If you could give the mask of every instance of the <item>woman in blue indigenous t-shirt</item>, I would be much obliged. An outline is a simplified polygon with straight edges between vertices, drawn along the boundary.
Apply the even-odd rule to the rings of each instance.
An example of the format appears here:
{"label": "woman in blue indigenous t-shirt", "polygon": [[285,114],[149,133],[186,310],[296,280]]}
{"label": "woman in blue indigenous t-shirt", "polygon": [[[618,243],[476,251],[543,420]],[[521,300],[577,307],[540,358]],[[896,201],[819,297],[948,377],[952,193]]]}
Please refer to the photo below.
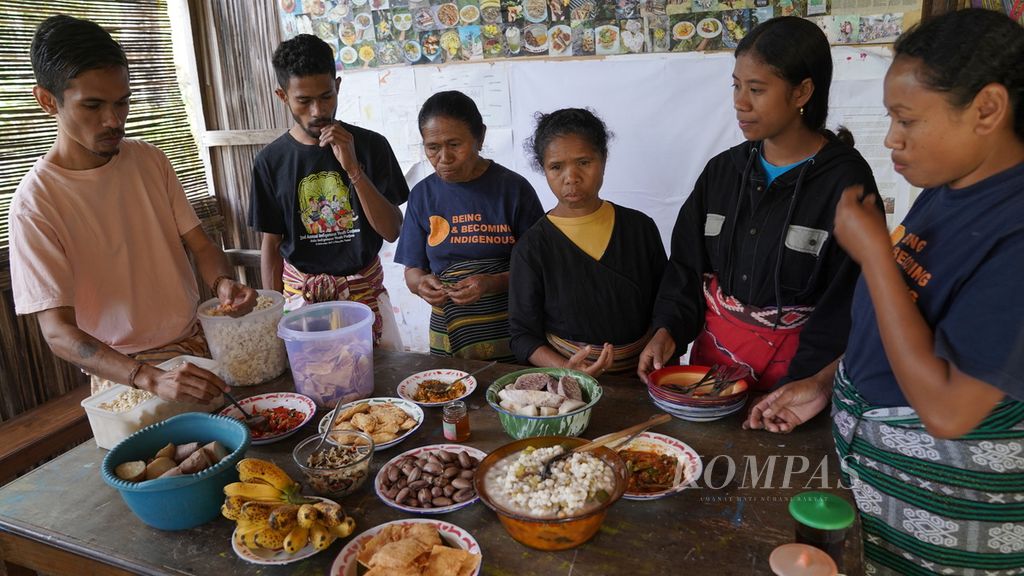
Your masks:
{"label": "woman in blue indigenous t-shirt", "polygon": [[514,244],[544,213],[534,189],[523,176],[480,156],[486,129],[479,111],[472,99],[457,90],[434,94],[424,104],[419,114],[418,122],[426,156],[436,171],[412,188],[395,258],[396,262],[406,265],[405,279],[410,290],[432,306],[430,322],[430,352],[437,355],[514,362],[509,347],[508,306],[509,259]]}
{"label": "woman in blue indigenous t-shirt", "polygon": [[781,388],[754,407],[746,426],[785,433],[822,410],[831,396],[834,440],[860,510],[867,574],[1018,574],[1024,571],[1024,302],[1021,296],[1024,253],[1024,30],[1003,14],[971,8],[936,17],[901,36],[894,46],[895,58],[885,78],[884,99],[892,121],[886,140],[896,171],[923,191],[903,222],[890,235],[871,198],[856,187],[845,191],[836,212],[835,236],[863,271],[852,304],[853,323],[844,360],[813,377]]}

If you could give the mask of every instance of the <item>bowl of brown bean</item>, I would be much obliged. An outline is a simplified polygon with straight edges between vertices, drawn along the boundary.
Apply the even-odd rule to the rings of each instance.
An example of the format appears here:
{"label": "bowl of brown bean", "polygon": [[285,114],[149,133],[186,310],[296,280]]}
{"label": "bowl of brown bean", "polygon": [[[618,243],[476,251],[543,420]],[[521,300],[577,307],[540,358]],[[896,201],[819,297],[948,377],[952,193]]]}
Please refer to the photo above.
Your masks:
{"label": "bowl of brown bean", "polygon": [[487,454],[470,446],[455,444],[437,444],[413,449],[396,456],[382,467],[375,479],[375,491],[385,504],[404,511],[419,514],[441,514],[453,511],[473,503],[478,497],[473,486],[473,477],[478,464]]}
{"label": "bowl of brown bean", "polygon": [[357,430],[336,431],[318,449],[317,447],[322,437],[319,433],[304,440],[293,449],[293,460],[306,477],[307,485],[317,494],[331,498],[343,497],[357,490],[365,481],[368,476],[374,449],[374,442],[370,435]]}

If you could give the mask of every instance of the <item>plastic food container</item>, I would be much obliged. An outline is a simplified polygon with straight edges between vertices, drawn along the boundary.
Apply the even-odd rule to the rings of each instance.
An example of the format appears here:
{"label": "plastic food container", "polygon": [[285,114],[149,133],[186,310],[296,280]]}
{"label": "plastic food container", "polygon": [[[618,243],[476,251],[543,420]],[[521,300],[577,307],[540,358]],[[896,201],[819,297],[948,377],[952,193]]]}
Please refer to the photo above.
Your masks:
{"label": "plastic food container", "polygon": [[789,512],[796,522],[796,542],[813,546],[827,553],[838,567],[843,565],[843,551],[848,530],[853,525],[855,518],[854,508],[848,501],[837,495],[821,492],[810,491],[801,493],[792,498],[789,503]]}
{"label": "plastic food container", "polygon": [[[193,412],[211,412],[218,404],[199,404],[168,401],[141,391],[117,384],[82,401],[81,405],[86,411],[97,445],[101,448],[109,450],[126,438],[141,429],[182,413]],[[168,370],[186,360],[199,366],[217,372],[217,364],[210,360],[191,356],[181,356],[156,366],[161,369]],[[120,406],[128,409],[118,412],[112,405],[116,403],[121,396]]]}
{"label": "plastic food container", "polygon": [[276,377],[283,373],[287,366],[287,358],[284,346],[277,334],[277,328],[283,314],[284,298],[280,293],[270,290],[259,290],[260,301],[268,304],[257,303],[257,309],[244,316],[237,318],[226,316],[212,316],[209,312],[221,305],[217,298],[208,299],[199,306],[198,315],[213,357],[221,366],[223,379],[231,386],[244,386],[260,384]]}
{"label": "plastic food container", "polygon": [[308,305],[290,313],[282,319],[278,328],[278,334],[285,342],[296,391],[311,398],[320,406],[332,407],[339,402],[344,403],[368,397],[373,391],[373,348],[372,329],[374,314],[368,306],[357,302],[337,301]]}
{"label": "plastic food container", "polygon": [[215,373],[223,378],[222,371],[218,362],[212,359],[189,355],[180,355],[155,366],[165,371],[169,371],[174,369],[186,362]]}
{"label": "plastic food container", "polygon": [[769,565],[774,575],[781,576],[838,576],[838,570],[836,564],[831,557],[819,549],[805,544],[789,543],[780,546],[774,549],[769,558]]}

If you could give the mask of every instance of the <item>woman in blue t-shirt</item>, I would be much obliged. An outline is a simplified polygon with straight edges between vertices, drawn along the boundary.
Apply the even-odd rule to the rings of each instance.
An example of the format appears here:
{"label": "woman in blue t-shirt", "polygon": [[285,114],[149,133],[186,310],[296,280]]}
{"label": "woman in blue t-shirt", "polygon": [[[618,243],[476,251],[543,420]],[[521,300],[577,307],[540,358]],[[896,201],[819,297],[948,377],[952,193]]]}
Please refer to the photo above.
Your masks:
{"label": "woman in blue t-shirt", "polygon": [[845,191],[837,210],[834,233],[863,271],[853,302],[853,322],[845,359],[814,377],[782,388],[755,406],[746,425],[785,433],[822,410],[832,395],[835,442],[861,512],[866,561],[870,574],[1010,574],[1024,568],[1024,341],[1024,299],[1020,294],[1024,273],[1024,35],[1024,29],[1000,13],[971,9],[939,16],[904,34],[895,44],[895,58],[886,76],[884,98],[892,120],[886,140],[897,172],[924,190],[902,223],[890,235],[871,198],[855,187]]}
{"label": "woman in blue t-shirt", "polygon": [[522,176],[480,155],[486,129],[479,111],[472,99],[457,90],[436,93],[426,100],[417,118],[426,156],[436,171],[412,188],[394,261],[406,265],[405,278],[410,290],[432,306],[429,333],[431,354],[511,362],[515,359],[509,348],[508,303],[509,258],[514,244],[544,213],[534,189]]}

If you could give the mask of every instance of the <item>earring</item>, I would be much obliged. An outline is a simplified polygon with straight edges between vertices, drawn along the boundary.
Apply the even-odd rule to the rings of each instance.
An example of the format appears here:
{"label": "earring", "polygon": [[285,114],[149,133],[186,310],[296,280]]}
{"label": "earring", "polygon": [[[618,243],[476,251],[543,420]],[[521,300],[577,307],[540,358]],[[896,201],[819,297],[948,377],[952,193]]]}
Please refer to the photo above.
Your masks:
{"label": "earring", "polygon": [[801,107],[799,110],[800,115],[803,116],[804,114],[804,107]]}

